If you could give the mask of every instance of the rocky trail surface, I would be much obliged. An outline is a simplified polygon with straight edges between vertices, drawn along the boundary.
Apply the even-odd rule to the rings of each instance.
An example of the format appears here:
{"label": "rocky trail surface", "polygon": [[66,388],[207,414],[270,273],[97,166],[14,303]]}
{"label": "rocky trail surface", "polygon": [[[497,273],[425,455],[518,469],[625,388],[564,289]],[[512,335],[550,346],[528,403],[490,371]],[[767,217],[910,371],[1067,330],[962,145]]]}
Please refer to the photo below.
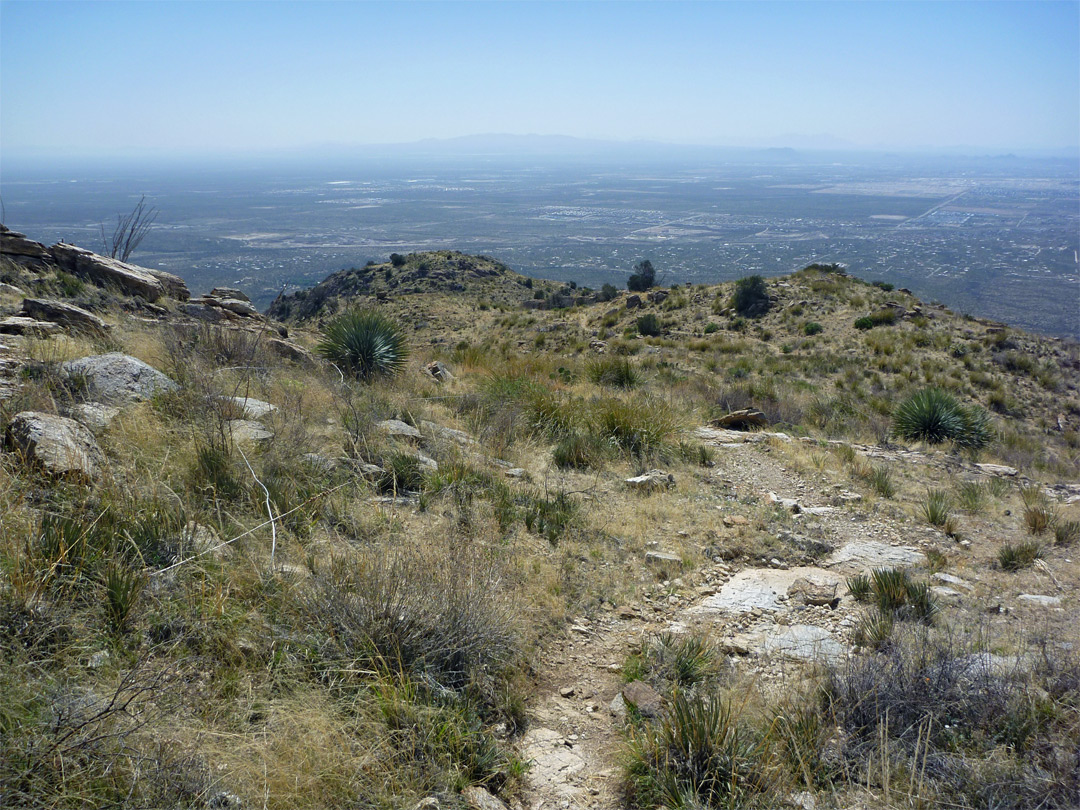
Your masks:
{"label": "rocky trail surface", "polygon": [[[780,455],[767,436],[703,428],[696,434],[719,449],[717,461],[702,482],[703,489],[720,493],[719,498],[699,507],[724,512],[724,524],[737,531],[749,523],[740,504],[756,501],[774,509],[767,529],[796,551],[795,557],[727,560],[720,549],[705,548],[705,564],[642,586],[635,603],[605,606],[593,619],[578,618],[542,652],[538,689],[529,707],[529,726],[521,741],[521,754],[530,764],[524,797],[526,809],[625,807],[621,766],[626,694],[644,714],[661,711],[661,697],[640,681],[628,684],[621,671],[628,657],[661,632],[707,634],[726,656],[728,667],[767,693],[777,693],[799,679],[800,668],[809,662],[838,661],[851,654],[853,633],[863,609],[846,593],[846,577],[876,568],[925,566],[927,549],[959,546],[955,540],[895,509],[867,502],[825,473],[797,473]],[[965,578],[938,572],[930,577],[936,594],[947,604],[967,603],[980,612],[987,593],[977,570],[964,570]],[[923,462],[916,453],[892,453],[855,446],[856,452],[897,464]],[[949,461],[977,477],[1015,477],[1016,470]],[[1017,608],[1036,607],[1062,614],[1060,593],[1041,599],[1016,597]],[[663,550],[651,552],[652,562],[665,557]],[[665,546],[661,534],[653,548]],[[1044,576],[1049,594],[1053,579]]]}

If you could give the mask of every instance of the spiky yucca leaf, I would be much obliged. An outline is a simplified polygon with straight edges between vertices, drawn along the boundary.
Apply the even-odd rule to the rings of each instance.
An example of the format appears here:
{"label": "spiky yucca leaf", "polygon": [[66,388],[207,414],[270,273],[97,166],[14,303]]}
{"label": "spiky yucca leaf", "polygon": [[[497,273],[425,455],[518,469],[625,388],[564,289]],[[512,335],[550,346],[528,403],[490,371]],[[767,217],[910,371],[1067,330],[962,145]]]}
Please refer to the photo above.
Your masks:
{"label": "spiky yucca leaf", "polygon": [[333,319],[325,328],[323,340],[315,349],[319,354],[336,365],[344,372],[364,380],[379,376],[389,376],[401,371],[409,355],[409,348],[404,335],[397,324],[382,314],[372,310],[352,310]]}

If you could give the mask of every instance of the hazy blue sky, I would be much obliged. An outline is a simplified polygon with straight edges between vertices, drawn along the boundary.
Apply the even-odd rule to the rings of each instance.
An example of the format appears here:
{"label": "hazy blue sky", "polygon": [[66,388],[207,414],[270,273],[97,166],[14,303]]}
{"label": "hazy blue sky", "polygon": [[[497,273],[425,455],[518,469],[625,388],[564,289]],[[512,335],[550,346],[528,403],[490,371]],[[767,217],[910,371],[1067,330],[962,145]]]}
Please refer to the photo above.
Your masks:
{"label": "hazy blue sky", "polygon": [[1023,148],[1076,146],[1080,137],[1080,2],[610,2],[598,3],[34,2],[0,1],[0,145],[9,155],[33,150],[47,153],[106,152],[148,148],[181,151],[270,149],[330,143],[386,143],[481,133],[564,134],[578,137],[773,145],[793,134],[828,134],[857,146]]}

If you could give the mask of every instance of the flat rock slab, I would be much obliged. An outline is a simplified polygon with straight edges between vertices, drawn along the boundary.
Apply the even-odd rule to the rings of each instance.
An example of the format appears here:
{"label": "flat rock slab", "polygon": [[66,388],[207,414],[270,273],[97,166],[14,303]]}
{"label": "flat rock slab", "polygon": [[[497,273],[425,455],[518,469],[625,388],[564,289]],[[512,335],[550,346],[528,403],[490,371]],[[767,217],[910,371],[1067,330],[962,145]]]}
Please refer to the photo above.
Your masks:
{"label": "flat rock slab", "polygon": [[832,587],[840,584],[841,578],[835,573],[814,567],[797,567],[786,570],[768,569],[747,569],[733,576],[719,591],[688,611],[692,613],[746,613],[755,610],[778,611],[787,608],[787,592],[796,581],[804,579],[817,585]]}
{"label": "flat rock slab", "polygon": [[811,625],[792,625],[766,630],[760,635],[762,652],[778,654],[802,660],[810,660],[835,661],[845,656],[848,652],[848,648],[838,640],[826,629]]}
{"label": "flat rock slab", "polygon": [[229,399],[237,405],[244,418],[257,420],[269,415],[277,410],[277,406],[271,404],[264,401],[248,397],[229,397]]}
{"label": "flat rock slab", "polygon": [[750,432],[744,432],[722,428],[706,427],[700,427],[694,430],[694,436],[706,444],[722,446],[726,445],[761,442],[773,438],[786,442],[792,441],[792,437],[785,433],[764,431]]}
{"label": "flat rock slab", "polygon": [[20,453],[29,461],[37,464],[53,475],[75,475],[90,479],[96,479],[105,463],[105,458],[93,436],[87,428],[70,418],[40,412],[26,411],[15,415],[8,429],[7,445]]}
{"label": "flat rock slab", "polygon": [[142,361],[123,353],[110,353],[102,355],[88,356],[64,363],[63,370],[69,378],[80,377],[86,399],[106,404],[121,405],[146,400],[158,393],[162,393],[176,389],[178,385],[161,372]]}
{"label": "flat rock slab", "polygon": [[377,427],[389,436],[396,438],[401,438],[417,442],[422,441],[422,435],[418,429],[400,420],[392,419],[379,422]]}
{"label": "flat rock slab", "polygon": [[880,568],[906,567],[916,565],[924,561],[924,554],[912,546],[894,546],[876,541],[856,541],[845,545],[832,554],[826,562],[827,566],[864,571]]}
{"label": "flat rock slab", "polygon": [[253,420],[231,420],[226,423],[235,441],[254,443],[269,441],[274,437],[274,433],[258,422]]}
{"label": "flat rock slab", "polygon": [[522,748],[523,758],[531,763],[531,768],[526,778],[536,790],[563,796],[571,796],[577,792],[570,778],[585,769],[585,761],[565,744],[563,735],[556,731],[545,728],[536,728],[526,733],[522,739]]}
{"label": "flat rock slab", "polygon": [[22,303],[22,314],[30,318],[45,321],[49,321],[74,330],[102,334],[112,327],[97,316],[80,307],[62,302],[43,299],[25,298]]}
{"label": "flat rock slab", "polygon": [[1030,594],[1019,594],[1018,599],[1028,603],[1048,607],[1059,607],[1062,601],[1060,597],[1046,595]]}

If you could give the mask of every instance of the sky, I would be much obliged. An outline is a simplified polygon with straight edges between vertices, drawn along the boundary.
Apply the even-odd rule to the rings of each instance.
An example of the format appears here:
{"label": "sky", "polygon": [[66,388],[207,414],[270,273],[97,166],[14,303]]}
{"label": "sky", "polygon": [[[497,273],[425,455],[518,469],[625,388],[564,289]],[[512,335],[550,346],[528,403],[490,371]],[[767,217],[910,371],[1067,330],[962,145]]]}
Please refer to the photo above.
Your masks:
{"label": "sky", "polygon": [[203,154],[403,142],[487,133],[566,135],[581,138],[756,146],[813,144],[892,149],[966,147],[988,150],[1076,148],[1080,139],[1080,2],[614,2],[145,2],[2,0],[0,4],[0,150],[12,155]]}

